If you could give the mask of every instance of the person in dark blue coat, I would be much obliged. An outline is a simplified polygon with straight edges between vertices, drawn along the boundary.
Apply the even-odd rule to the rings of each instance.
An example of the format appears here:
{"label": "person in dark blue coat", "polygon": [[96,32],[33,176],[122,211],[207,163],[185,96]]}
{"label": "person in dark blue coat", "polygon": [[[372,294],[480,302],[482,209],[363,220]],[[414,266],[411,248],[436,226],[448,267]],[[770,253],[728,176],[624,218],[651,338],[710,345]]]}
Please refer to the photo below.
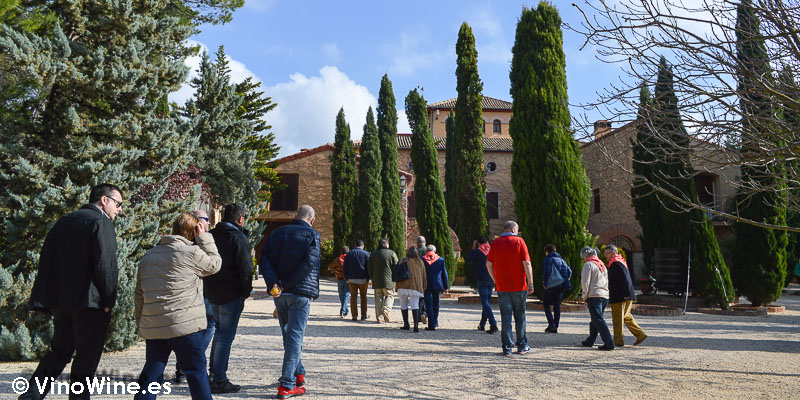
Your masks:
{"label": "person in dark blue coat", "polygon": [[428,320],[428,325],[425,329],[433,332],[438,325],[439,305],[441,291],[449,289],[449,279],[446,268],[445,260],[436,253],[436,247],[433,245],[427,245],[428,252],[423,258],[426,267],[427,285],[424,295]]}
{"label": "person in dark blue coat", "polygon": [[310,311],[310,301],[319,297],[319,278],[321,243],[319,232],[312,228],[315,218],[315,213],[312,207],[303,204],[298,210],[294,220],[290,223],[273,231],[263,249],[261,263],[264,268],[264,277],[269,293],[273,296],[283,337],[284,355],[281,375],[279,379],[278,398],[284,398],[303,395],[305,391],[305,370],[301,360],[302,344]]}
{"label": "person in dark blue coat", "polygon": [[490,301],[494,286],[494,281],[488,272],[486,265],[487,256],[491,247],[485,237],[481,237],[473,242],[473,249],[468,253],[466,262],[472,264],[474,268],[477,286],[482,306],[482,312],[481,319],[478,326],[478,331],[484,331],[487,320],[491,324],[487,333],[492,334],[498,332],[497,324],[492,310]]}
{"label": "person in dark blue coat", "polygon": [[[572,272],[565,260],[556,252],[556,246],[549,244],[544,248],[545,254],[543,269],[543,276],[542,280],[545,291],[543,298],[544,311],[548,322],[548,326],[544,331],[550,333],[557,333],[559,324],[561,311],[560,307],[562,298],[563,291],[571,288],[570,280]],[[564,282],[553,287],[547,287],[548,281],[554,269],[556,269],[564,280]]]}
{"label": "person in dark blue coat", "polygon": [[361,240],[356,240],[354,244],[354,249],[349,251],[345,257],[343,265],[343,271],[345,278],[348,282],[351,294],[350,300],[350,304],[352,319],[355,322],[358,318],[358,310],[357,306],[359,297],[361,301],[361,320],[367,320],[368,316],[367,311],[367,290],[370,277],[367,268],[370,258],[370,253],[364,250],[364,242]]}

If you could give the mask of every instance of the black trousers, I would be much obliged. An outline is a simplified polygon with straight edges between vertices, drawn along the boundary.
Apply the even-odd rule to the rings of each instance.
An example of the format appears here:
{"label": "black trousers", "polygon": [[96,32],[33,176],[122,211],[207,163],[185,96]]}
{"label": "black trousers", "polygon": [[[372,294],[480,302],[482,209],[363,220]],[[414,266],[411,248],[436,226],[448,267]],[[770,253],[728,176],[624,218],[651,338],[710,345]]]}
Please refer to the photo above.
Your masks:
{"label": "black trousers", "polygon": [[[71,312],[60,310],[53,310],[54,333],[50,349],[41,360],[30,380],[30,387],[24,398],[41,399],[49,392],[50,382],[58,377],[62,372],[67,364],[72,361],[70,377],[70,385],[74,382],[82,382],[85,386],[87,378],[93,379],[102,354],[110,320],[111,313],[96,309],[85,309]],[[69,399],[90,399],[88,391],[84,390],[82,394],[70,394]],[[39,386],[44,386],[44,393],[39,393]]]}

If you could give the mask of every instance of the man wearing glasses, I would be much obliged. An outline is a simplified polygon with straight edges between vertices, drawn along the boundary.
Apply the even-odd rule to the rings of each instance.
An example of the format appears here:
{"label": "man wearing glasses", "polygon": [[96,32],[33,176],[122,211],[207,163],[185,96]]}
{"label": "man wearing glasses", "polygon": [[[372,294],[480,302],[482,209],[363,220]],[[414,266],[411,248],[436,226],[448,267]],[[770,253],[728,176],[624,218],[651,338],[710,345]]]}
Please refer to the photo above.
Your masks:
{"label": "man wearing glasses", "polygon": [[[121,190],[116,186],[104,183],[91,188],[89,202],[78,210],[60,218],[47,235],[40,256],[37,276],[33,286],[30,303],[32,309],[53,314],[54,331],[50,349],[41,360],[30,380],[28,392],[21,395],[19,399],[41,399],[49,390],[51,381],[60,375],[67,363],[71,362],[70,384],[79,382],[86,388],[87,381],[93,378],[101,357],[111,316],[111,310],[116,304],[118,275],[116,234],[113,221],[123,206]],[[83,390],[82,394],[72,393],[70,398],[89,398],[88,390]],[[45,389],[45,393],[39,393],[39,386]]]}

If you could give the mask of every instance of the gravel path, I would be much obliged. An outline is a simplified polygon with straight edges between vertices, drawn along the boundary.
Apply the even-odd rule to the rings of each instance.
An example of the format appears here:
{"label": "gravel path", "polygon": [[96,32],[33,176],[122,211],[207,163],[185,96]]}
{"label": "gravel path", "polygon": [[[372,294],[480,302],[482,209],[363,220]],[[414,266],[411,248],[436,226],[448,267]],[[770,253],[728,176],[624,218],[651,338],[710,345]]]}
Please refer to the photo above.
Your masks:
{"label": "gravel path", "polygon": [[[442,299],[439,330],[432,332],[422,331],[416,334],[398,329],[401,323],[376,324],[374,320],[358,322],[338,318],[338,299],[335,282],[323,280],[321,284],[321,296],[312,306],[303,355],[307,373],[307,398],[332,399],[346,398],[381,399],[567,399],[759,398],[800,399],[800,296],[784,296],[778,303],[787,306],[787,312],[766,317],[730,317],[692,313],[679,317],[636,317],[650,338],[641,346],[631,347],[634,338],[626,331],[626,346],[609,353],[579,346],[588,331],[589,314],[585,313],[563,313],[559,334],[545,334],[546,321],[542,312],[528,311],[528,339],[533,351],[526,355],[501,356],[499,335],[489,335],[475,329],[480,316],[480,305],[462,305],[453,300]],[[218,395],[214,398],[261,399],[274,397],[283,353],[277,319],[272,318],[273,302],[266,298],[263,280],[257,282],[255,298],[247,301],[231,355],[229,378],[243,388],[238,394]],[[104,355],[99,368],[116,380],[137,376],[144,362],[144,342],[128,350]],[[37,363],[0,363],[0,399],[16,398],[11,389],[11,382],[18,376],[28,376]],[[171,394],[158,397],[164,399],[189,399],[187,385],[173,385]],[[393,321],[401,320],[397,303],[392,314]],[[167,367],[168,378],[172,376],[174,364]],[[371,297],[369,315],[374,314]],[[130,396],[103,396],[107,398],[124,398]],[[605,315],[610,324],[610,311]]]}

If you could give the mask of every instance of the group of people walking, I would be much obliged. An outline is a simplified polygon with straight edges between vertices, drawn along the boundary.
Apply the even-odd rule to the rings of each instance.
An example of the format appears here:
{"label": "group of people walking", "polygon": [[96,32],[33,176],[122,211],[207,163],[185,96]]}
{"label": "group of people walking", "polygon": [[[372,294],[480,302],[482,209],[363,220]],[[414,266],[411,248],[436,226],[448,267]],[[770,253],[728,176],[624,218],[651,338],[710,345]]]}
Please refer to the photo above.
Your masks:
{"label": "group of people walking", "polygon": [[403,322],[401,329],[411,330],[411,320],[414,324],[413,332],[418,332],[420,322],[428,325],[424,330],[434,331],[438,326],[439,301],[441,292],[449,288],[449,281],[444,259],[437,254],[435,245],[426,245],[426,239],[420,235],[417,240],[417,247],[412,246],[407,249],[404,257],[401,261],[395,252],[391,250],[389,240],[383,237],[379,240],[377,249],[370,253],[366,251],[362,240],[356,240],[353,244],[353,249],[343,245],[340,256],[327,267],[336,276],[340,302],[339,315],[343,318],[351,314],[353,321],[359,321],[359,298],[360,300],[360,321],[369,319],[367,303],[367,289],[371,279],[375,301],[375,321],[380,324],[390,322],[390,312],[397,297],[399,301]]}
{"label": "group of people walking", "polygon": [[[172,224],[170,234],[163,235],[157,245],[147,251],[139,262],[134,295],[134,315],[140,337],[146,340],[145,362],[137,382],[142,390],[135,393],[134,399],[154,399],[162,389],[164,371],[171,352],[176,354],[176,380],[187,380],[192,399],[211,399],[213,394],[238,392],[241,387],[232,383],[227,376],[230,354],[245,301],[252,292],[253,260],[248,231],[244,227],[247,212],[240,204],[230,204],[224,207],[222,221],[209,231],[209,216],[202,210],[180,213]],[[45,239],[30,300],[31,309],[52,313],[54,328],[51,345],[30,378],[27,391],[18,396],[23,400],[43,399],[68,363],[72,360],[69,399],[88,399],[96,370],[100,361],[113,309],[117,303],[118,270],[116,233],[113,221],[122,209],[124,202],[121,189],[111,184],[100,184],[91,189],[88,204],[58,220]],[[312,228],[315,211],[309,206],[301,206],[291,224],[274,231],[262,252],[261,265],[276,306],[283,337],[285,353],[277,398],[286,398],[304,394],[304,373],[300,353],[311,300],[318,297],[320,240],[318,232]],[[210,344],[210,358],[207,363],[206,352]]]}
{"label": "group of people walking", "polygon": [[[246,210],[239,204],[225,206],[222,221],[209,231],[209,216],[201,210],[181,213],[172,224],[171,231],[143,256],[138,267],[134,301],[139,335],[146,340],[145,362],[138,380],[140,388],[150,388],[161,381],[171,352],[176,354],[176,378],[186,377],[192,399],[211,399],[211,394],[239,392],[240,387],[229,380],[227,374],[230,352],[244,304],[252,289],[253,258],[245,226]],[[99,363],[113,309],[116,305],[118,276],[116,235],[113,222],[123,205],[122,190],[111,184],[100,184],[91,189],[88,204],[58,220],[46,237],[41,253],[38,273],[31,293],[31,309],[52,313],[54,330],[51,346],[30,378],[29,390],[19,397],[25,400],[44,398],[52,383],[71,360],[70,387],[90,384]],[[435,331],[438,326],[440,293],[450,288],[444,259],[420,236],[416,245],[408,248],[402,261],[390,248],[388,239],[380,239],[378,249],[368,254],[361,239],[353,244],[354,249],[342,248],[340,257],[329,267],[336,273],[341,302],[339,316],[367,320],[367,286],[371,279],[375,297],[375,322],[388,323],[395,298],[399,298],[404,330],[419,331],[419,322],[427,324],[426,330]],[[302,362],[302,346],[312,301],[319,297],[320,233],[312,227],[316,218],[312,206],[302,205],[292,222],[273,231],[261,250],[260,265],[269,293],[273,298],[283,340],[284,354],[276,397],[282,399],[305,394],[305,369]],[[530,352],[526,334],[526,298],[533,293],[533,275],[528,250],[515,222],[507,221],[502,234],[490,244],[484,237],[476,240],[466,259],[474,265],[482,307],[478,329],[491,334],[500,331],[503,355],[510,356],[515,346],[518,354]],[[581,344],[592,347],[600,334],[603,351],[623,345],[622,323],[636,336],[635,346],[648,338],[631,314],[634,291],[625,260],[614,246],[605,246],[606,266],[590,246],[580,251],[585,261],[581,276],[583,298],[591,314],[589,335]],[[549,333],[558,333],[562,292],[570,287],[571,270],[553,245],[547,245],[543,271],[544,301]],[[500,330],[494,317],[489,298],[496,288],[501,316]],[[602,314],[610,301],[612,310],[613,339]],[[154,399],[158,393],[145,390],[136,393],[134,399]],[[70,392],[70,398],[89,398],[89,390]],[[211,345],[208,363],[205,354]]]}

